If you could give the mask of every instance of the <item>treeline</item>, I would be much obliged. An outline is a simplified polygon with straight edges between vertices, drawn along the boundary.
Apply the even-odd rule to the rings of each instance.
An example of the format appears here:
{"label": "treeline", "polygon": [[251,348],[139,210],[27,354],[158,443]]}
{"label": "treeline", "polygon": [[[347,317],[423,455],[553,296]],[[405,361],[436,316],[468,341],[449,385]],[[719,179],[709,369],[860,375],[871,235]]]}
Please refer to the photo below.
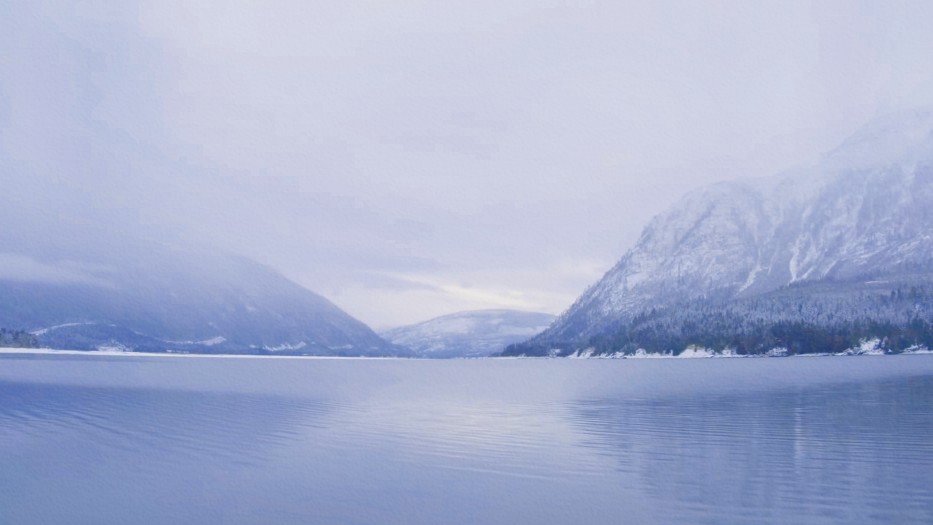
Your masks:
{"label": "treeline", "polygon": [[21,330],[13,330],[5,328],[0,328],[0,347],[11,348],[38,348],[39,345],[37,336],[28,332]]}
{"label": "treeline", "polygon": [[792,286],[751,298],[728,301],[697,300],[684,302],[671,307],[646,310],[630,319],[621,320],[585,342],[533,341],[509,346],[503,355],[567,355],[583,348],[593,348],[598,354],[633,353],[640,348],[650,352],[677,354],[692,345],[718,350],[730,349],[740,355],[759,355],[776,348],[785,348],[789,354],[836,353],[857,347],[865,339],[879,339],[881,348],[893,353],[919,346],[933,349],[933,286],[927,283],[825,283]]}

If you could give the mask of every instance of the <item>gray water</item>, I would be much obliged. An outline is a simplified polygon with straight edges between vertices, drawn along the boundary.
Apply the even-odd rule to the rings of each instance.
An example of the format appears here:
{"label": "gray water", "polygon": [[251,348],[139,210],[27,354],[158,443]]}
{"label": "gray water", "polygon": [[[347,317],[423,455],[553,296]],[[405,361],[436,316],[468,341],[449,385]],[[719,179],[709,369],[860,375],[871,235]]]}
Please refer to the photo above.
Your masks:
{"label": "gray water", "polygon": [[933,523],[933,356],[623,361],[520,360],[436,361],[269,359],[7,355],[0,358],[0,524],[205,524],[324,524]]}

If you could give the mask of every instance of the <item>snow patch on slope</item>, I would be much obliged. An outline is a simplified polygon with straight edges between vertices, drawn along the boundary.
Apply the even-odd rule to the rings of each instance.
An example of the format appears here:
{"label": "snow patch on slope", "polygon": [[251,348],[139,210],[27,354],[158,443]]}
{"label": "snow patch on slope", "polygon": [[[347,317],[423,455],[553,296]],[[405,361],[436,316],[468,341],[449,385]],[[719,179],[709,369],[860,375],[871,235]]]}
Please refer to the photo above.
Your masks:
{"label": "snow patch on slope", "polygon": [[793,283],[827,279],[841,279],[873,272],[883,272],[896,265],[903,267],[928,265],[933,258],[933,215],[929,204],[933,201],[933,112],[926,110],[901,114],[866,126],[816,164],[766,178],[716,184],[692,192],[648,224],[634,247],[598,282],[592,286],[549,329],[534,341],[585,344],[589,338],[652,308],[662,308],[693,299],[729,299],[773,291]]}
{"label": "snow patch on slope", "polygon": [[262,348],[267,351],[274,352],[292,351],[299,350],[306,347],[307,343],[303,341],[296,344],[284,343],[279,345],[273,346],[264,345]]}
{"label": "snow patch on slope", "polygon": [[196,345],[205,346],[209,347],[218,345],[223,343],[228,340],[222,336],[216,336],[211,338],[200,340],[176,341],[172,341],[166,340],[165,342],[173,344],[184,345]]}
{"label": "snow patch on slope", "polygon": [[52,331],[64,328],[79,326],[93,325],[97,323],[89,322],[74,322],[72,323],[66,323],[32,331],[30,332],[32,335],[39,336],[44,335]]}

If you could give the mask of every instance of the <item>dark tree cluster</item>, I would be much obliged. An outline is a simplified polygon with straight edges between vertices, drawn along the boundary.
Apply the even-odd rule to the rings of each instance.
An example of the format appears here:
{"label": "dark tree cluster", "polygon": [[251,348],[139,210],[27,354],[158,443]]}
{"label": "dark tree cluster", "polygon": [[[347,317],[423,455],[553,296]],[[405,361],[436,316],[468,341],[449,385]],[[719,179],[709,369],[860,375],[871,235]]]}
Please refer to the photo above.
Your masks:
{"label": "dark tree cluster", "polygon": [[39,344],[36,336],[28,332],[20,330],[13,330],[4,328],[0,328],[0,347],[11,348],[38,348]]}
{"label": "dark tree cluster", "polygon": [[731,349],[741,355],[759,355],[776,348],[785,348],[789,354],[838,353],[859,346],[861,340],[878,338],[884,351],[897,353],[916,346],[933,348],[933,287],[928,281],[892,283],[880,281],[867,283],[843,283],[827,282],[789,286],[773,292],[749,298],[724,301],[697,300],[682,302],[669,307],[648,309],[628,319],[622,319],[596,336],[581,342],[532,341],[510,346],[503,355],[567,355],[582,348],[593,348],[600,354],[624,353],[630,354],[641,348],[650,352],[677,354],[692,344],[716,350]]}

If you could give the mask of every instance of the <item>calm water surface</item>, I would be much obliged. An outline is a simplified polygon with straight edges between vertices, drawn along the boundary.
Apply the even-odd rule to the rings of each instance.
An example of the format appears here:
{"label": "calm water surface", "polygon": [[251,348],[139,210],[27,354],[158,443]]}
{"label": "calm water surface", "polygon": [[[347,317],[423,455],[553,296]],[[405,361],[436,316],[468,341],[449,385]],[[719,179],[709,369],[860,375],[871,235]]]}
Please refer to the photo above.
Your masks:
{"label": "calm water surface", "polygon": [[755,359],[603,361],[532,360],[438,361],[273,359],[5,355],[0,358],[0,524],[204,524],[336,524],[907,523],[933,524],[933,356]]}

